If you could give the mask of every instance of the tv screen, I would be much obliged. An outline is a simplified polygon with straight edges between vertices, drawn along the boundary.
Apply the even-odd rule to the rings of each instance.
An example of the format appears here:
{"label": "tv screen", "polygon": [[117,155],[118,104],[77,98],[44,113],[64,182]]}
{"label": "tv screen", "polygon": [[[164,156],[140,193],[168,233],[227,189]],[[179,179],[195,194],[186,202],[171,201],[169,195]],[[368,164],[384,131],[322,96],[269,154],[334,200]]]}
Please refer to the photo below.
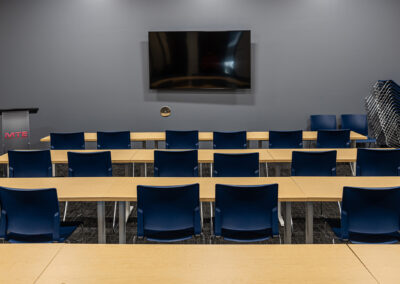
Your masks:
{"label": "tv screen", "polygon": [[207,31],[149,32],[149,55],[150,89],[249,89],[251,85],[251,40],[250,31],[240,30],[235,31]]}

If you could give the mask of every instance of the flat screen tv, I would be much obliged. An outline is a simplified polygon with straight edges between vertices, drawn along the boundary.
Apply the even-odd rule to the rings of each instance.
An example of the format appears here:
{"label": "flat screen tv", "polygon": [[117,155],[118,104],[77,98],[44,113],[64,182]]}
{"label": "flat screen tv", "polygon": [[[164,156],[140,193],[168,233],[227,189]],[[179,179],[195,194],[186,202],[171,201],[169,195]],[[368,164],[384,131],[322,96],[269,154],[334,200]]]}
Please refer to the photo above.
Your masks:
{"label": "flat screen tv", "polygon": [[251,86],[251,35],[249,30],[236,30],[234,31],[175,31],[171,32],[159,31],[149,32],[149,55],[150,89],[249,89]]}

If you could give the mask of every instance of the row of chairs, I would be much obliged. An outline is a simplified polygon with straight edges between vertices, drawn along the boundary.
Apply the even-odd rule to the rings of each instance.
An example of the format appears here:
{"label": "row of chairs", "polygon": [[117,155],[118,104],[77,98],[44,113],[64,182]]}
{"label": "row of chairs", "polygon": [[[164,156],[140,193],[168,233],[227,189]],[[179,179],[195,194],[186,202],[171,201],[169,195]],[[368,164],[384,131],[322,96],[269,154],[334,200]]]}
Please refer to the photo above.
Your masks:
{"label": "row of chairs", "polygon": [[[319,130],[317,136],[317,148],[349,148],[351,145],[350,134],[350,130],[346,129],[340,130]],[[168,130],[166,133],[166,149],[199,149],[199,132],[194,130],[192,131],[174,131]],[[269,148],[303,148],[303,130],[296,130],[294,131],[269,131]],[[213,132],[213,149],[247,149],[247,135],[246,131],[238,131],[236,132]],[[122,132],[98,132],[97,149],[131,149],[130,132],[124,131]],[[82,131],[77,133],[51,133],[51,149],[56,150],[68,150],[85,149],[84,134]]]}
{"label": "row of chairs", "polygon": [[[368,137],[368,140],[357,140],[356,143],[375,143],[376,139],[369,137],[368,124],[368,120],[367,115],[361,114],[341,114],[341,129],[348,129]],[[310,127],[311,131],[328,130],[333,130],[337,129],[337,122],[336,115],[310,115]]]}
{"label": "row of chairs", "polygon": [[[188,150],[186,151],[154,151],[154,177],[195,177],[199,176],[198,167],[198,150]],[[356,175],[385,176],[400,176],[400,149],[383,150],[379,149],[358,149],[357,155],[356,170]],[[52,177],[52,170],[51,154],[49,150],[41,150],[39,151],[9,151],[9,177]],[[293,176],[299,175],[316,176],[327,176],[336,175],[336,151],[293,151],[291,172]],[[68,175],[72,177],[85,177],[112,176],[112,164],[110,151],[85,153],[68,152]],[[259,153],[230,154],[214,153],[213,176],[218,177],[228,177],[232,176],[245,177],[259,177]]]}
{"label": "row of chairs", "polygon": [[[215,193],[214,236],[223,238],[230,241],[245,242],[263,241],[279,235],[278,216],[278,184],[240,186],[217,184]],[[137,236],[151,241],[164,242],[172,242],[186,240],[202,233],[201,223],[199,193],[199,184],[178,186],[138,186],[137,190],[138,200],[138,209]],[[64,242],[76,229],[78,225],[64,224],[60,223],[60,215],[56,189],[16,189],[0,187],[0,201],[2,209],[0,223],[0,237],[10,242]],[[340,239],[358,243],[394,243],[399,240],[400,220],[400,214],[398,206],[400,202],[400,187],[392,188],[366,188],[344,187],[343,193],[341,217],[341,226],[332,229]]]}

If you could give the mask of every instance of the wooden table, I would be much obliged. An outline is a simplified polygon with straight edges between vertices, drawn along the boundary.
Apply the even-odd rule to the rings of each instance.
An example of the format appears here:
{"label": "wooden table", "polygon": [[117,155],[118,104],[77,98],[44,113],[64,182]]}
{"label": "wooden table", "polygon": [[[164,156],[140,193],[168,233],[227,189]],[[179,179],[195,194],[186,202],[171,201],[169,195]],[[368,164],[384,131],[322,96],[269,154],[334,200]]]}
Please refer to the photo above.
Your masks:
{"label": "wooden table", "polygon": [[313,202],[338,202],[342,200],[343,188],[344,186],[365,187],[391,187],[400,186],[400,177],[344,177],[292,177],[296,183],[304,193],[307,199],[306,206],[306,214],[305,218],[306,226],[306,243],[313,243]]}
{"label": "wooden table", "polygon": [[37,279],[60,250],[63,244],[34,244],[36,245],[28,244],[0,244],[0,283],[19,283],[23,284],[28,283],[32,283]]}
{"label": "wooden table", "polygon": [[279,183],[278,197],[279,201],[286,202],[286,221],[284,238],[286,243],[290,243],[292,234],[291,227],[291,202],[303,202],[307,200],[304,194],[296,184],[290,177],[248,178],[171,178],[152,177],[150,178],[140,177],[89,177],[85,178],[77,177],[60,177],[56,178],[4,178],[0,179],[0,186],[15,188],[56,188],[58,196],[60,201],[97,202],[98,234],[98,239],[99,243],[106,243],[105,202],[110,201],[117,201],[119,205],[119,243],[126,243],[126,201],[137,201],[137,185],[179,185],[199,183],[200,187],[200,202],[207,202],[215,200],[215,184],[219,183],[226,184],[247,185],[268,184]]}
{"label": "wooden table", "polygon": [[[143,148],[146,148],[146,141],[154,141],[158,142],[161,141],[165,141],[165,132],[131,132],[131,141],[139,142],[143,142]],[[247,131],[247,141],[269,141],[269,131]],[[303,131],[303,141],[312,141],[317,139],[317,131]],[[199,132],[199,141],[213,141],[213,132]],[[85,141],[90,142],[97,142],[97,133],[89,132],[84,134],[85,136]],[[350,136],[351,141],[359,140],[363,140],[367,139],[367,137],[358,133],[351,131]],[[39,141],[43,142],[50,142],[50,136],[46,136]]]}
{"label": "wooden table", "polygon": [[178,283],[324,283],[376,283],[376,281],[349,248],[345,245],[206,245],[95,245],[65,244],[38,279],[37,283]]}
{"label": "wooden table", "polygon": [[349,246],[352,251],[357,255],[360,260],[376,279],[380,283],[400,283],[400,275],[399,271],[400,263],[400,245],[356,245],[350,244]]}

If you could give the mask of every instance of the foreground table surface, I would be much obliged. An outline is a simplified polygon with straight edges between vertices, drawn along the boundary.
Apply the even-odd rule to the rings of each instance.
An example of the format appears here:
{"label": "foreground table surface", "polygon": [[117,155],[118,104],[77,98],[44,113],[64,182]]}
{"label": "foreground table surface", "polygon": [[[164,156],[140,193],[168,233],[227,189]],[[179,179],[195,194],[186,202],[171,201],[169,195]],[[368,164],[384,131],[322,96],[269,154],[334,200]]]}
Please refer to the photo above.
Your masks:
{"label": "foreground table surface", "polygon": [[[131,132],[131,141],[165,141],[165,132]],[[269,140],[269,131],[247,131],[247,140],[261,140],[265,141]],[[317,131],[303,131],[303,140],[317,140]],[[213,141],[213,132],[199,132],[199,141]],[[89,142],[93,142],[97,141],[97,133],[87,132],[85,135],[85,141]],[[358,133],[351,131],[350,138],[352,140],[362,140],[367,139],[367,137]],[[43,142],[50,142],[50,136],[46,136],[39,141]]]}
{"label": "foreground table surface", "polygon": [[348,245],[358,257],[361,261],[372,274],[376,279],[380,283],[400,283],[400,275],[399,271],[400,263],[400,245]]}
{"label": "foreground table surface", "polygon": [[0,283],[33,283],[40,275],[59,251],[63,244],[37,244],[33,245],[27,244],[0,244]]}
{"label": "foreground table surface", "polygon": [[374,279],[358,259],[346,245],[198,245],[71,245],[65,244],[57,255],[40,276],[37,283],[181,283],[376,283]]}

